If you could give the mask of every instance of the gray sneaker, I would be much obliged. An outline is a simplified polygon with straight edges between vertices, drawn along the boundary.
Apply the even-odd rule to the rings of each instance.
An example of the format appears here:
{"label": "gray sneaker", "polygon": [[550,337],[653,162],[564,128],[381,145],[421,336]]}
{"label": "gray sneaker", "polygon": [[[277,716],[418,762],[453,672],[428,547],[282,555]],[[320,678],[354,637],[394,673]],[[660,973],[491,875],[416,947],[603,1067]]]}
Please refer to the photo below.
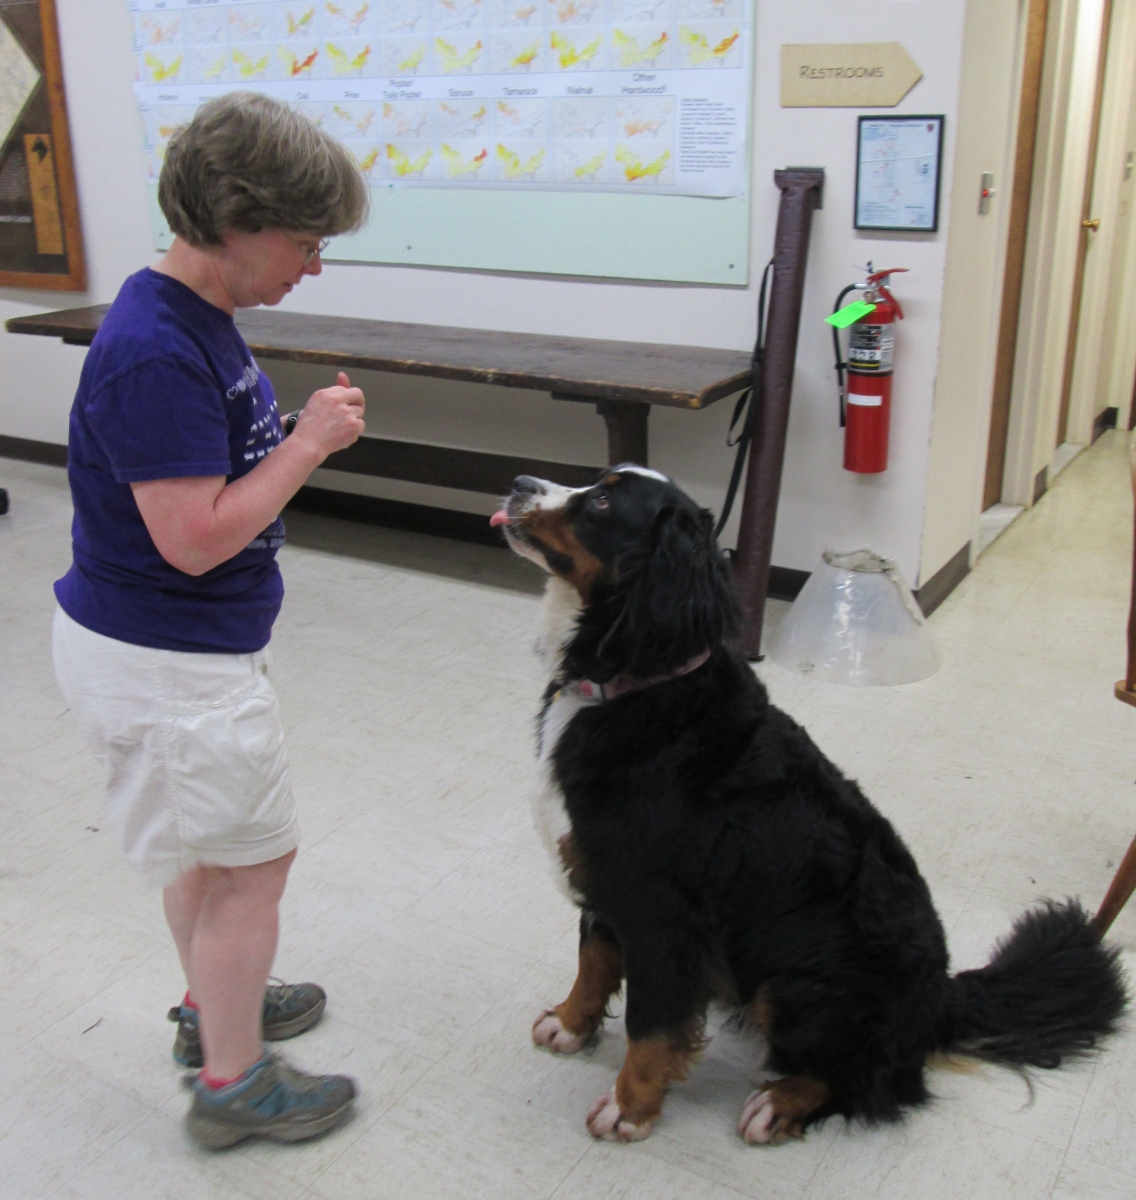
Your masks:
{"label": "gray sneaker", "polygon": [[231,1146],[251,1136],[282,1142],[297,1142],[317,1136],[331,1129],[346,1117],[351,1110],[356,1090],[351,1078],[336,1075],[314,1076],[299,1072],[275,1055],[267,1054],[235,1082],[217,1090],[208,1089],[198,1077],[193,1084],[193,1102],[185,1122],[189,1135],[201,1147],[213,1150]]}
{"label": "gray sneaker", "polygon": [[[263,1038],[268,1041],[282,1040],[296,1036],[315,1025],[322,1015],[326,1005],[326,993],[318,984],[306,983],[289,985],[278,982],[266,988],[262,1019]],[[167,1019],[178,1024],[172,1055],[180,1066],[192,1069],[203,1067],[203,1053],[200,1038],[197,1010],[176,1005],[168,1011]]]}

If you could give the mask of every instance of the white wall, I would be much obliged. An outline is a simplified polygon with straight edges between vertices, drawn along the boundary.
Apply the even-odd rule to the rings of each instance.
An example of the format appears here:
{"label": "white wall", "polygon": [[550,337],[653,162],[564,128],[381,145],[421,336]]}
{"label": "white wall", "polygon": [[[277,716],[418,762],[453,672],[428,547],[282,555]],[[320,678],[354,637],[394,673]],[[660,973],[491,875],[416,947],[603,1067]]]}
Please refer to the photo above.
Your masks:
{"label": "white wall", "polygon": [[[57,0],[69,119],[78,185],[89,285],[88,293],[39,292],[27,289],[0,288],[0,319],[112,299],[123,277],[152,260],[145,195],[142,185],[145,170],[140,125],[131,107],[131,82],[134,76],[129,15],[124,0]],[[0,334],[0,433],[60,443],[67,441],[67,415],[86,351],[46,339]]]}
{"label": "white wall", "polygon": [[[330,266],[287,303],[301,311],[503,329],[749,349],[754,334],[757,278],[771,246],[778,199],[771,171],[784,165],[819,165],[829,171],[824,210],[816,216],[774,562],[811,570],[823,548],[867,545],[896,557],[909,581],[918,582],[946,252],[946,234],[859,235],[851,229],[856,110],[781,110],[778,102],[781,43],[900,41],[926,74],[895,112],[947,114],[942,229],[950,222],[951,170],[956,128],[965,0],[791,0],[758,0],[753,186],[753,282],[748,289],[610,283],[373,266]],[[125,0],[57,0],[91,287],[75,304],[110,300],[122,278],[151,259],[143,193],[144,166],[131,89],[130,33]],[[393,376],[362,378],[372,404],[372,432],[480,448],[510,450],[570,461],[603,461],[603,425],[589,409],[532,395]],[[895,287],[909,317],[900,327],[890,468],[882,477],[859,477],[843,472],[830,339],[822,322],[840,288],[856,279],[869,258],[878,266],[911,267]],[[60,443],[84,351],[44,339],[0,335],[0,433]],[[706,503],[717,504],[728,475],[728,401],[699,414],[655,409],[652,416],[652,459]],[[345,486],[487,512],[488,498],[342,476]],[[325,376],[318,371],[271,364],[284,404],[296,403]],[[61,296],[0,289],[0,318],[61,306]]]}
{"label": "white wall", "polygon": [[[949,232],[941,341],[931,439],[921,577],[925,581],[972,540],[980,510],[986,458],[1012,185],[1012,170],[1021,84],[1023,12],[1028,6],[1020,0],[970,0],[967,13],[952,209]],[[978,213],[981,176],[985,171],[995,172],[997,193],[987,214]]]}

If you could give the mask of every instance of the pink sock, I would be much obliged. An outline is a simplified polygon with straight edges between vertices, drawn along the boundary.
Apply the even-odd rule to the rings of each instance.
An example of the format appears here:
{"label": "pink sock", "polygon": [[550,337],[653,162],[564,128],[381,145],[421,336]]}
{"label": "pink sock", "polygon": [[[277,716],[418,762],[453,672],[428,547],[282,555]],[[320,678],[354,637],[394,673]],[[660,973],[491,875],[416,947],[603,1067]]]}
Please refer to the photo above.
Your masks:
{"label": "pink sock", "polygon": [[203,1069],[199,1075],[200,1080],[210,1090],[218,1090],[235,1082],[241,1078],[241,1075],[230,1079],[219,1079],[210,1075]]}

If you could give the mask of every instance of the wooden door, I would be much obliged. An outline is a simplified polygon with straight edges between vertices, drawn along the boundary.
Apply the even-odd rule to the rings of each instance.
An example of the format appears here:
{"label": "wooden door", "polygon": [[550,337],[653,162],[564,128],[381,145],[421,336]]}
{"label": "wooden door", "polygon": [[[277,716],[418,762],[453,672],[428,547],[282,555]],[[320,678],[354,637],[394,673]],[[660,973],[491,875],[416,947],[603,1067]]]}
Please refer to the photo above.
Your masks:
{"label": "wooden door", "polygon": [[1073,288],[1071,309],[1055,447],[1067,441],[1069,413],[1081,315],[1086,260],[1093,236],[1099,223],[1093,224],[1092,209],[1104,91],[1105,77],[1113,4],[1113,0],[1104,0],[1094,100],[1081,213],[1081,229]]}
{"label": "wooden door", "polygon": [[1029,0],[1023,68],[1022,90],[1011,191],[1009,228],[995,373],[983,502],[983,510],[1001,501],[1002,494],[1026,248],[1041,87],[1050,0]]}

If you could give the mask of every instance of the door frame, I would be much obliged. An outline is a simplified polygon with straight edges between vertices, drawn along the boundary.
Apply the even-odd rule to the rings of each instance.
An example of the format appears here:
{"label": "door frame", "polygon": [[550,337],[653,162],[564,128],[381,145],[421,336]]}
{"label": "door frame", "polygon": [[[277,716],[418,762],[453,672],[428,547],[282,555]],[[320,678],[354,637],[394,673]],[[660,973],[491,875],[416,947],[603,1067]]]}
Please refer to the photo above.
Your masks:
{"label": "door frame", "polygon": [[1110,299],[1115,293],[1112,286],[1117,270],[1127,275],[1120,295],[1128,300],[1136,281],[1116,255],[1125,245],[1121,223],[1121,197],[1124,184],[1123,167],[1133,99],[1133,64],[1136,60],[1136,2],[1115,0],[1101,85],[1101,110],[1091,193],[1087,196],[1086,213],[1102,222],[1097,232],[1085,232],[1089,241],[1071,374],[1071,393],[1065,439],[1087,445],[1092,441],[1099,412],[1110,405],[1123,409],[1123,404],[1110,396],[1117,354],[1131,365],[1125,370],[1127,385],[1120,388],[1131,396],[1133,372],[1136,368],[1136,347],[1129,353],[1125,343],[1109,347]]}
{"label": "door frame", "polygon": [[1004,272],[982,504],[982,512],[1002,500],[1006,457],[1010,428],[1010,415],[1035,158],[1050,0],[1024,0],[1020,78]]}
{"label": "door frame", "polygon": [[[1054,450],[1069,331],[1084,190],[1104,0],[1051,0],[1047,31],[1014,371],[1003,488],[1003,501],[1029,507],[1044,490],[1046,474]],[[1117,0],[1113,16],[1131,9],[1136,0]]]}

